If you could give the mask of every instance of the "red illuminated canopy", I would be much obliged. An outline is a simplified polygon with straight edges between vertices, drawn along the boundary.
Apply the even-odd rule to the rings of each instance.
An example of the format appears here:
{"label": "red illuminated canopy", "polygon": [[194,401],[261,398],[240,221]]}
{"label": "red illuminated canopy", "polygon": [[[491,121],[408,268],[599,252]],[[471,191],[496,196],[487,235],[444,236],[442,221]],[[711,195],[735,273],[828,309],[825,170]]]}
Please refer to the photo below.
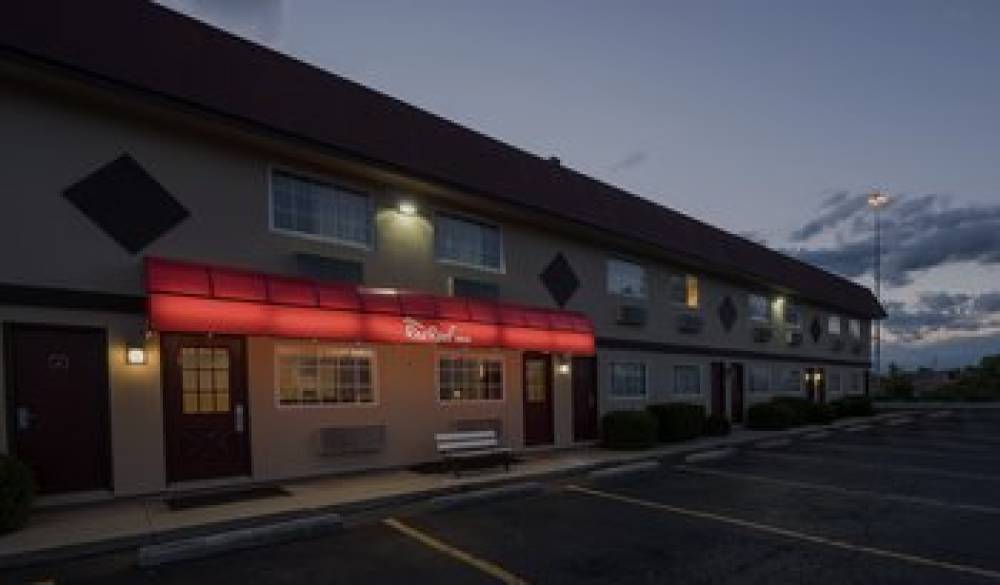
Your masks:
{"label": "red illuminated canopy", "polygon": [[158,258],[147,258],[145,265],[146,288],[148,293],[150,327],[157,331],[262,335],[358,342],[436,344],[451,346],[489,347],[584,354],[594,354],[594,337],[590,320],[580,313],[536,308],[483,300],[439,296],[399,290],[367,288],[345,283],[325,283]]}

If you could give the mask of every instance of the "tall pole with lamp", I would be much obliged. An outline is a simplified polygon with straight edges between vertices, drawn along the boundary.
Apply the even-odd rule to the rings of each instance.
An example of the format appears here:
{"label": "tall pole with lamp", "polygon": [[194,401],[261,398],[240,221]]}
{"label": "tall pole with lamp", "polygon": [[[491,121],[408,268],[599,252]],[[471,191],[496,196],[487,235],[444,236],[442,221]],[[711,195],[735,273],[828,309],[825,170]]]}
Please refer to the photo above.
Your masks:
{"label": "tall pole with lamp", "polygon": [[[875,189],[868,197],[867,202],[874,214],[874,267],[873,271],[876,300],[881,304],[881,231],[880,212],[889,202],[889,196]],[[876,319],[873,330],[874,352],[874,367],[876,374],[876,380],[880,380],[881,373],[880,364],[880,353],[881,323],[880,319]],[[879,390],[882,384],[878,383]]]}

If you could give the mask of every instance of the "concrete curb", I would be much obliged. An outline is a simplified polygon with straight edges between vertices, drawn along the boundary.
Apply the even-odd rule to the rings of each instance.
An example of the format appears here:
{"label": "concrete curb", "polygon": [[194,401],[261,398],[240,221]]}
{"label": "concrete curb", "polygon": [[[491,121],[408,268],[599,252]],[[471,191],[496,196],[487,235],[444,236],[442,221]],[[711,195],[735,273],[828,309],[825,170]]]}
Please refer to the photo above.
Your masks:
{"label": "concrete curb", "polygon": [[491,488],[480,489],[440,496],[430,499],[427,506],[436,511],[460,508],[477,504],[533,495],[544,491],[542,482],[530,481],[509,484]]}
{"label": "concrete curb", "polygon": [[690,454],[684,457],[684,463],[694,463],[708,461],[717,460],[729,457],[736,453],[736,449],[730,447],[698,452]]}
{"label": "concrete curb", "polygon": [[872,429],[871,425],[867,424],[861,424],[853,426],[842,429],[846,432],[851,433],[855,433],[862,432]]}
{"label": "concrete curb", "polygon": [[898,417],[892,419],[886,420],[885,423],[888,426],[899,426],[911,423],[913,422],[913,419],[909,417]]}
{"label": "concrete curb", "polygon": [[831,436],[831,431],[822,430],[813,432],[803,435],[803,439],[814,440],[825,438]]}
{"label": "concrete curb", "polygon": [[230,531],[158,544],[147,545],[139,548],[137,561],[139,566],[144,568],[210,556],[221,553],[285,542],[294,539],[313,537],[330,533],[343,527],[343,520],[339,514],[324,514],[321,515]]}
{"label": "concrete curb", "polygon": [[752,447],[764,449],[771,449],[785,447],[791,445],[791,440],[788,438],[780,438],[778,439],[773,439],[761,441],[754,443]]}
{"label": "concrete curb", "polygon": [[660,468],[661,464],[655,460],[646,460],[593,470],[588,473],[589,480],[601,480],[620,477],[638,473],[654,471]]}

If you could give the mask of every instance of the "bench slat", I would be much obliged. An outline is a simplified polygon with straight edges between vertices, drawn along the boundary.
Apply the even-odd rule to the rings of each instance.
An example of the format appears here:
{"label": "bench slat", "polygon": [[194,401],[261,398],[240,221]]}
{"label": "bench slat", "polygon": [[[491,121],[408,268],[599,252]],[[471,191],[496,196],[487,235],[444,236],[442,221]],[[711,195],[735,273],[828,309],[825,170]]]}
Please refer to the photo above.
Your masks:
{"label": "bench slat", "polygon": [[505,454],[511,452],[510,448],[503,447],[501,448],[482,450],[468,451],[445,453],[441,454],[447,459],[470,458],[481,457],[489,455]]}
{"label": "bench slat", "polygon": [[489,440],[481,440],[445,443],[438,444],[438,451],[449,451],[475,449],[483,448],[498,447],[498,442],[494,439]]}
{"label": "bench slat", "polygon": [[456,441],[491,438],[495,439],[497,435],[496,431],[490,430],[484,431],[471,431],[461,432],[439,433],[435,435],[435,440],[439,442]]}

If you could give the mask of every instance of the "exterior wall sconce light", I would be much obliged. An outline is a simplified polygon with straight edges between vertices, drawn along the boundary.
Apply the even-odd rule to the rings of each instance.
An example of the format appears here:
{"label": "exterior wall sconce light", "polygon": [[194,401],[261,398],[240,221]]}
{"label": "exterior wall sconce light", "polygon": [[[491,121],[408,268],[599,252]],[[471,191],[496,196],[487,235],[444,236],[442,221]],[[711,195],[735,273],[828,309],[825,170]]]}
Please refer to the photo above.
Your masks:
{"label": "exterior wall sconce light", "polygon": [[556,358],[557,361],[555,366],[555,370],[557,374],[563,375],[567,375],[571,373],[571,364],[570,359],[567,355],[563,355]]}
{"label": "exterior wall sconce light", "polygon": [[147,351],[143,345],[131,343],[126,346],[126,351],[125,356],[127,365],[145,365],[147,362]]}
{"label": "exterior wall sconce light", "polygon": [[412,216],[417,214],[418,210],[417,205],[412,200],[408,200],[404,199],[399,201],[398,208],[399,213],[405,216]]}

